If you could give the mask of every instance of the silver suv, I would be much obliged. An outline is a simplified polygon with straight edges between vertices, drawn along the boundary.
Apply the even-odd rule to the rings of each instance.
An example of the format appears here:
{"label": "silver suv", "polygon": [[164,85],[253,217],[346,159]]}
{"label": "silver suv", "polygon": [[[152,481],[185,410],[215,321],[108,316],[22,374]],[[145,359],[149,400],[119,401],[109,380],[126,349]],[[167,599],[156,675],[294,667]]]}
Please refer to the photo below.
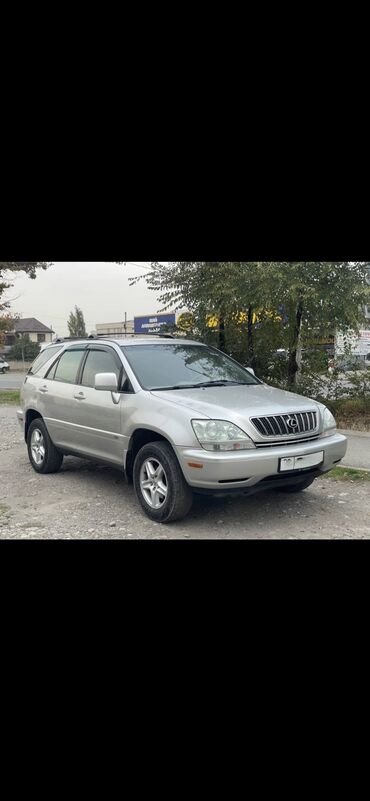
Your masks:
{"label": "silver suv", "polygon": [[44,349],[31,367],[21,391],[22,408],[18,412],[32,466],[39,473],[51,473],[60,470],[64,455],[72,455],[108,463],[122,469],[133,482],[138,500],[147,515],[158,522],[167,523],[184,517],[190,510],[194,493],[228,494],[235,492],[249,494],[272,489],[295,492],[308,488],[316,477],[328,471],[345,456],[348,440],[337,432],[335,419],[325,406],[315,401],[264,385],[253,373],[219,351],[195,341],[146,336],[128,339],[92,339],[54,344]]}

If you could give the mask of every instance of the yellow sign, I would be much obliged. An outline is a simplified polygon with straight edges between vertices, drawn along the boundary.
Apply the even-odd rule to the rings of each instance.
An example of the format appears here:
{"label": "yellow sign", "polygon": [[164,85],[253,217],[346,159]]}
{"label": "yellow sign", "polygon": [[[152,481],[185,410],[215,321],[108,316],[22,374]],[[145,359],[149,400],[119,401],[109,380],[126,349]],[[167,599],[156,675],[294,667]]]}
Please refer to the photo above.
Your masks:
{"label": "yellow sign", "polygon": [[215,317],[217,316],[208,315],[207,318],[207,326],[210,328],[217,328],[219,325],[219,318]]}
{"label": "yellow sign", "polygon": [[[253,311],[252,320],[252,324],[254,325],[259,322],[263,319],[267,317],[275,321],[280,322],[282,321],[282,317],[273,310],[260,310],[258,311]],[[233,319],[236,323],[241,324],[246,324],[248,321],[248,316],[247,312],[243,311],[237,313],[233,315]],[[214,329],[219,327],[219,318],[214,315],[207,315],[207,326]]]}

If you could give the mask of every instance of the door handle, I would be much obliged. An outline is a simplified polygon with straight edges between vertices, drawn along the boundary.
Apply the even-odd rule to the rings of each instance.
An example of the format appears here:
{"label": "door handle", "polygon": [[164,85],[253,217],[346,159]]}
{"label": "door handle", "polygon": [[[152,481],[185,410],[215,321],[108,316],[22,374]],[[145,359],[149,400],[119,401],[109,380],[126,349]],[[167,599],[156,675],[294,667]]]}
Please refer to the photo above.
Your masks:
{"label": "door handle", "polygon": [[40,394],[41,393],[45,393],[44,394],[48,392],[48,387],[46,386],[44,386],[39,389]]}
{"label": "door handle", "polygon": [[86,398],[85,394],[83,392],[79,392],[79,393],[74,394],[74,398],[78,400],[85,400]]}

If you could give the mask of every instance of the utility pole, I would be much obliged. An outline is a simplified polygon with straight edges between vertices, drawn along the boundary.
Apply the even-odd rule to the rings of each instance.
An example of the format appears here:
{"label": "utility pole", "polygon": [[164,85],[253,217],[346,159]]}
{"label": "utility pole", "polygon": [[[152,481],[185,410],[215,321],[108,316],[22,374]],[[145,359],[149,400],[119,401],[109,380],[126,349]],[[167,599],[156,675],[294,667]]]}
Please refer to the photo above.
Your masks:
{"label": "utility pole", "polygon": [[21,340],[22,353],[23,371],[24,375],[25,373],[25,360],[24,345],[24,341],[23,334]]}
{"label": "utility pole", "polygon": [[124,325],[125,337],[127,334],[127,312],[125,312],[125,320]]}

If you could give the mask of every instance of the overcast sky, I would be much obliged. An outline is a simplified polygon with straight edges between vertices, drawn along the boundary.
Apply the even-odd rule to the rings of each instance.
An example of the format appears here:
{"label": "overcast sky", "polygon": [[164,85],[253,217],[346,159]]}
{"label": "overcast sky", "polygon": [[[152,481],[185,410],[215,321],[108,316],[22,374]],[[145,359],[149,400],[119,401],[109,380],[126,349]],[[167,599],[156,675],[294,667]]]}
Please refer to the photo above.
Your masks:
{"label": "overcast sky", "polygon": [[129,263],[125,266],[107,262],[56,262],[46,271],[39,271],[36,280],[31,280],[21,274],[15,277],[13,290],[8,294],[10,299],[15,298],[11,304],[11,308],[23,317],[34,317],[54,330],[60,336],[68,335],[67,320],[76,303],[83,311],[88,332],[94,330],[97,323],[116,322],[123,321],[127,311],[127,319],[131,319],[136,315],[156,313],[161,309],[156,294],[147,289],[145,280],[133,287],[129,287],[129,277],[145,273],[145,262]]}

